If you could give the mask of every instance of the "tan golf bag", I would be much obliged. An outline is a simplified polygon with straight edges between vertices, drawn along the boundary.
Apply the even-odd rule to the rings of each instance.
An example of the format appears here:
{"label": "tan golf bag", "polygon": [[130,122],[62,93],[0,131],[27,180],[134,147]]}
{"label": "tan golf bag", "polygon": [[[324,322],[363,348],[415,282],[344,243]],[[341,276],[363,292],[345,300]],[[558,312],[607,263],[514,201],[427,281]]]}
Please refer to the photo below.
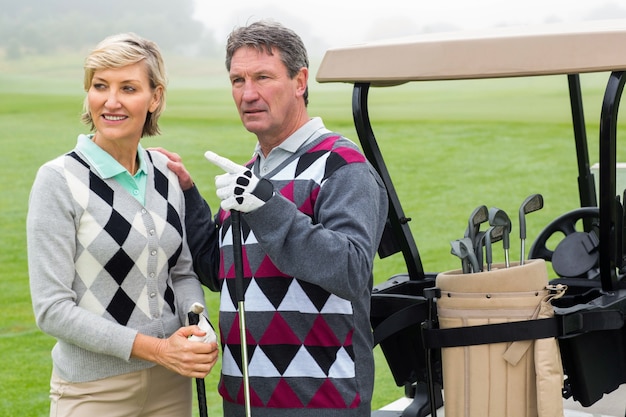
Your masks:
{"label": "tan golf bag", "polygon": [[[446,417],[556,417],[563,416],[562,386],[564,376],[557,339],[550,337],[537,339],[442,348],[444,407]],[[550,300],[563,294],[564,287],[549,287],[545,260],[528,260],[524,265],[513,264],[508,268],[495,264],[491,271],[465,274],[460,270],[441,273],[436,277],[436,286],[442,291],[436,303],[439,328],[444,329],[531,320],[552,317],[554,313]]]}

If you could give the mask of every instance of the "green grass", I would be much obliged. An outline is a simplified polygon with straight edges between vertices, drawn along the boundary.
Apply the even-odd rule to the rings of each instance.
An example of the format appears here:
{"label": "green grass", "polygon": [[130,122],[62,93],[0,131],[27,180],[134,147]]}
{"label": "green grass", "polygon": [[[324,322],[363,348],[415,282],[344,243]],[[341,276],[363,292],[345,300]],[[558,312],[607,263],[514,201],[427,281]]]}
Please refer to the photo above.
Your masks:
{"label": "green grass", "polygon": [[[528,79],[424,83],[370,91],[372,125],[410,224],[426,271],[433,272],[459,268],[459,262],[449,254],[449,241],[463,235],[468,215],[476,205],[498,206],[510,213],[515,231],[518,206],[527,195],[540,191],[545,198],[545,208],[527,218],[529,241],[552,219],[578,206],[577,170],[565,76]],[[83,95],[80,57],[63,60],[49,58],[33,63],[0,62],[0,119],[2,150],[0,157],[1,192],[0,209],[0,295],[0,356],[4,360],[0,375],[0,416],[47,416],[52,339],[36,329],[30,303],[25,242],[25,220],[30,186],[39,165],[72,148],[78,133],[86,131],[79,121]],[[175,59],[169,69],[172,77],[167,109],[162,119],[163,136],[144,139],[144,146],[163,146],[181,154],[205,198],[216,208],[213,178],[219,172],[201,156],[207,148],[242,163],[250,157],[255,140],[239,123],[221,63],[202,62],[197,64]],[[351,113],[351,85],[321,85],[311,81],[310,114],[323,117],[328,127],[357,140]],[[606,74],[582,76],[592,163],[597,161],[598,120]],[[376,348],[377,373],[373,407],[378,408],[402,395],[404,390],[395,386],[381,352]],[[395,255],[375,262],[375,281],[380,282],[405,271],[401,255]],[[209,414],[221,415],[221,402],[216,392],[218,369],[207,378]],[[211,316],[216,317],[219,302],[217,294],[206,293]],[[511,238],[511,260],[518,260],[519,242]],[[618,146],[618,160],[626,160],[625,148]],[[495,250],[495,262],[503,260],[501,251]]]}

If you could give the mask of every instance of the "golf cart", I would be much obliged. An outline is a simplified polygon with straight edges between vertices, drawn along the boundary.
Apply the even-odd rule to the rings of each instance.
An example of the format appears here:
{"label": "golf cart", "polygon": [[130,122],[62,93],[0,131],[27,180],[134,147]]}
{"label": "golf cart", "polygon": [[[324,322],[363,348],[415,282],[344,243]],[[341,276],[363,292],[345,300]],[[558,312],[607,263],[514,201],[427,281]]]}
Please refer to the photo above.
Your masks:
{"label": "golf cart", "polygon": [[[563,271],[551,282],[567,284],[566,295],[554,303],[558,343],[566,376],[563,398],[572,398],[584,407],[590,406],[626,382],[626,328],[624,324],[626,309],[626,248],[624,210],[616,192],[616,129],[619,103],[626,80],[626,21],[604,21],[573,25],[560,24],[518,28],[502,28],[495,30],[432,34],[331,49],[326,52],[316,76],[319,83],[353,83],[352,108],[356,131],[365,155],[381,176],[388,190],[390,206],[387,227],[378,252],[382,258],[401,251],[407,268],[406,273],[395,275],[373,289],[371,319],[375,340],[381,347],[397,385],[403,387],[412,403],[398,416],[427,416],[430,403],[442,404],[441,352],[424,345],[423,334],[424,323],[437,323],[431,295],[437,274],[424,272],[419,252],[370,122],[368,107],[368,95],[372,87],[397,87],[409,82],[559,75],[567,76],[577,158],[580,208],[563,214],[545,227],[529,250],[529,257],[554,262],[554,270]],[[599,136],[599,196],[590,166],[579,73],[605,72],[609,74],[601,110]],[[558,251],[547,249],[546,241],[556,232],[565,234],[564,244]],[[576,226],[582,223],[584,231],[577,231]],[[386,415],[379,411],[372,415]]]}

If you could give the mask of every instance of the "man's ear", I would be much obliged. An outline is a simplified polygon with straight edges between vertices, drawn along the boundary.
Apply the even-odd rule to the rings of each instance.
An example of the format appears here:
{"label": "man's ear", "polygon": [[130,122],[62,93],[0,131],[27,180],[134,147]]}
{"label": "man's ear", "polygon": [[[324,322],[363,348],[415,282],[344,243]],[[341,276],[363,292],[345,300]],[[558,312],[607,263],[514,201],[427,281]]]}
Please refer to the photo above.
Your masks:
{"label": "man's ear", "polygon": [[300,95],[304,95],[305,92],[307,88],[309,75],[309,71],[307,67],[302,67],[298,73],[295,78],[297,82],[297,93]]}

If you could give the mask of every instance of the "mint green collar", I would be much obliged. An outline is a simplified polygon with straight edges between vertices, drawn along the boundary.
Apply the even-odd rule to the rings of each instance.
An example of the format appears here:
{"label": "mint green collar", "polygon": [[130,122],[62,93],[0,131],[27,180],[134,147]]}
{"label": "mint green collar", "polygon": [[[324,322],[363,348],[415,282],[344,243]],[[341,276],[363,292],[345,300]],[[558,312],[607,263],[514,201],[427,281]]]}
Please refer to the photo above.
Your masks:
{"label": "mint green collar", "polygon": [[116,160],[108,153],[93,142],[93,134],[87,135],[82,134],[78,136],[76,148],[83,154],[95,171],[104,179],[114,179],[126,190],[143,205],[145,202],[145,192],[147,175],[148,175],[147,165],[144,157],[145,153],[140,144],[138,145],[137,154],[139,162],[139,167],[137,173],[133,176]]}

